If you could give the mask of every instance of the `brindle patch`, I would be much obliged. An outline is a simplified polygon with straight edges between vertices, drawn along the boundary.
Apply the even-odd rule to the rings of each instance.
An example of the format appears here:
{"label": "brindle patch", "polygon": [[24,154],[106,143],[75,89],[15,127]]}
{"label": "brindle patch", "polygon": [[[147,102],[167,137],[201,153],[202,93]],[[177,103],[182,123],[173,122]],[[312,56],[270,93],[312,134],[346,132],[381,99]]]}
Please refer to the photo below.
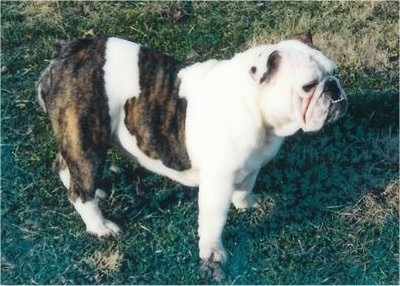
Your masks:
{"label": "brindle patch", "polygon": [[103,71],[105,47],[106,40],[91,38],[77,40],[70,43],[57,46],[57,57],[53,59],[49,67],[39,81],[41,88],[41,97],[46,105],[52,125],[59,151],[68,166],[71,176],[71,181],[69,193],[70,199],[74,201],[79,197],[83,202],[93,199],[96,186],[94,182],[98,181],[103,165],[110,137],[110,119],[108,113],[107,99],[104,86]]}
{"label": "brindle patch", "polygon": [[180,80],[177,75],[182,66],[180,63],[171,57],[154,51],[145,47],[141,47],[139,54],[139,72],[140,76],[139,81],[141,91],[139,97],[127,100],[125,107],[125,123],[130,133],[136,137],[138,146],[146,155],[154,159],[160,159],[164,165],[173,169],[181,171],[187,169],[191,166],[185,143],[185,122],[187,103],[186,99],[178,97]]}

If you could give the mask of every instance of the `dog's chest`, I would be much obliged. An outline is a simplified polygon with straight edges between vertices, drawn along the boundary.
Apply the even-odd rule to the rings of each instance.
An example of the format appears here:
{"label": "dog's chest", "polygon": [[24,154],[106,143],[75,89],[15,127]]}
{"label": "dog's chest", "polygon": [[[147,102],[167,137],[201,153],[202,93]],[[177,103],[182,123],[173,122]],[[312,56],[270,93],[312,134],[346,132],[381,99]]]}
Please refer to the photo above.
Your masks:
{"label": "dog's chest", "polygon": [[243,165],[243,168],[240,168],[235,174],[235,183],[239,184],[249,175],[255,172],[259,172],[257,171],[264,166],[274,158],[277,154],[280,148],[284,141],[284,138],[270,135],[269,136],[265,136],[263,140],[264,144],[261,145],[253,150]]}

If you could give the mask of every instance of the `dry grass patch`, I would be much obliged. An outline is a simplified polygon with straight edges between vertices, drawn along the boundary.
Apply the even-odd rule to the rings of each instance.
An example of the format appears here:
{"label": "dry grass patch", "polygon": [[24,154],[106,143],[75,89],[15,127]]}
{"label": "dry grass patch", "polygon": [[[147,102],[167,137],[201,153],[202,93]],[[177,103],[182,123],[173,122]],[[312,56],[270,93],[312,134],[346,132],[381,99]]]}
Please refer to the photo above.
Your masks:
{"label": "dry grass patch", "polygon": [[399,198],[400,200],[399,193],[400,181],[398,177],[397,179],[390,183],[386,188],[382,195],[388,208],[392,210],[393,213],[397,216],[399,216]]}
{"label": "dry grass patch", "polygon": [[[290,38],[293,33],[311,30],[313,35],[314,44],[330,57],[341,64],[349,67],[364,68],[386,68],[392,63],[398,61],[398,40],[399,36],[398,21],[399,3],[373,2],[337,2],[335,3],[321,3],[319,8],[308,13],[296,13],[288,16],[293,18],[290,28],[277,25],[276,30],[262,29],[260,33],[256,31],[254,38],[248,43],[248,46],[253,46],[265,43],[275,43],[283,39]],[[335,14],[335,19],[338,23],[326,23],[325,18],[331,16]],[[383,10],[385,13],[385,17],[381,15]],[[334,8],[328,9],[328,6],[334,6]],[[388,14],[394,16],[388,18]],[[328,11],[327,15],[323,11]]]}
{"label": "dry grass patch", "polygon": [[63,17],[58,7],[58,2],[48,1],[44,1],[33,1],[26,4],[24,11],[28,18],[28,24],[33,25],[38,21],[42,21],[45,19],[48,24],[61,25],[63,20]]}
{"label": "dry grass patch", "polygon": [[110,245],[110,247],[104,250],[95,250],[93,254],[89,256],[86,260],[90,267],[94,269],[94,280],[99,281],[104,277],[102,276],[107,276],[119,270],[121,266],[121,263],[123,259],[123,254],[121,254],[119,250],[114,245]]}
{"label": "dry grass patch", "polygon": [[399,178],[396,179],[388,184],[382,193],[376,194],[368,193],[361,198],[357,204],[342,211],[340,215],[344,221],[348,221],[357,225],[361,225],[378,226],[382,227],[387,219],[390,215],[399,216]]}

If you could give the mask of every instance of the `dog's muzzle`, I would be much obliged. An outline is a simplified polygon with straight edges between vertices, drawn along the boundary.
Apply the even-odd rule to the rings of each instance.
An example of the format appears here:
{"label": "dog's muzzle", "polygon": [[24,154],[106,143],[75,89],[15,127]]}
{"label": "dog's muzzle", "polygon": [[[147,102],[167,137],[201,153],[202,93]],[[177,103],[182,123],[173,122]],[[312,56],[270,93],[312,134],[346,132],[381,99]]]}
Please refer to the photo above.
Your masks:
{"label": "dog's muzzle", "polygon": [[344,91],[340,87],[336,78],[333,77],[326,80],[324,88],[322,94],[325,98],[329,100],[330,103],[327,117],[326,118],[326,123],[329,123],[335,121],[343,116],[346,112],[348,104],[346,95]]}

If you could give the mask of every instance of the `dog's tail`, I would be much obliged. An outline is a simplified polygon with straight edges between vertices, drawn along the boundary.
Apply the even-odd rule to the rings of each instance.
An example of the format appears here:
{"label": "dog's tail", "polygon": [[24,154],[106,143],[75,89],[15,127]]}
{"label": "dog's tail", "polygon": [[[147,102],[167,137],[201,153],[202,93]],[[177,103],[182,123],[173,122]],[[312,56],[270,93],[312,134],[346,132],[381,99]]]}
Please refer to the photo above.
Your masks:
{"label": "dog's tail", "polygon": [[49,64],[46,68],[41,74],[39,79],[37,82],[37,99],[39,103],[39,104],[46,113],[47,111],[47,107],[46,105],[49,92],[51,88],[51,70],[53,66],[60,58],[66,46],[65,42],[61,41],[59,41],[54,44],[53,49],[52,59]]}
{"label": "dog's tail", "polygon": [[51,84],[51,78],[50,74],[52,63],[50,63],[48,67],[43,71],[37,83],[37,99],[39,103],[39,104],[46,113],[47,109],[46,104],[47,98]]}

